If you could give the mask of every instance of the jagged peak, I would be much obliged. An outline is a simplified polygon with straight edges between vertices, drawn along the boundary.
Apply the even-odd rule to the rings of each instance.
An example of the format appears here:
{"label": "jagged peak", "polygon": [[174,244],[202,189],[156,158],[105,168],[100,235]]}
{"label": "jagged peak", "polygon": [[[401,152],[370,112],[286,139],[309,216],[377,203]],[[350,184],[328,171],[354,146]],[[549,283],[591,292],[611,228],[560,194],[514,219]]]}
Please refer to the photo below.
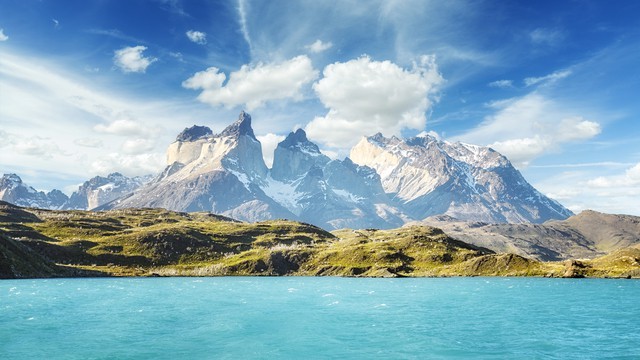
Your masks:
{"label": "jagged peak", "polygon": [[213,134],[212,130],[208,127],[204,126],[193,125],[192,127],[186,128],[177,136],[176,141],[195,141],[199,139],[208,137]]}
{"label": "jagged peak", "polygon": [[241,111],[237,120],[222,131],[218,136],[233,136],[237,137],[242,135],[246,135],[256,140],[257,140],[251,126],[251,116],[247,112]]}
{"label": "jagged peak", "polygon": [[319,147],[314,143],[308,140],[306,133],[303,129],[298,129],[294,132],[291,132],[283,141],[278,144],[278,147],[291,149],[296,148],[312,154],[320,154]]}
{"label": "jagged peak", "polygon": [[386,142],[388,139],[380,132],[377,133],[371,136],[367,137],[367,139],[379,142]]}
{"label": "jagged peak", "polygon": [[22,183],[22,179],[16,174],[14,173],[10,173],[8,174],[4,174],[2,178],[2,180],[20,183]]}

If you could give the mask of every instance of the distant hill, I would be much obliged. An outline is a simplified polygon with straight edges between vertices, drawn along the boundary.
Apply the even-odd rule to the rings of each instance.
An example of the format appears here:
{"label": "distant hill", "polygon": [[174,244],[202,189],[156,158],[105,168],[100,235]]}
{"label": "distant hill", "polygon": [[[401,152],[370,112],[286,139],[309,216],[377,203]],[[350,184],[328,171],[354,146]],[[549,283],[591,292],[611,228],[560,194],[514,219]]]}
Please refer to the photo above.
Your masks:
{"label": "distant hill", "polygon": [[486,247],[498,252],[510,252],[545,261],[562,260],[572,258],[585,258],[589,259],[604,255],[616,250],[635,245],[640,244],[640,217],[625,215],[606,214],[593,211],[584,211],[563,221],[549,221],[542,224],[490,224],[478,222],[469,222],[459,221],[446,217],[432,217],[420,223],[441,228],[448,234],[463,241],[477,245]]}

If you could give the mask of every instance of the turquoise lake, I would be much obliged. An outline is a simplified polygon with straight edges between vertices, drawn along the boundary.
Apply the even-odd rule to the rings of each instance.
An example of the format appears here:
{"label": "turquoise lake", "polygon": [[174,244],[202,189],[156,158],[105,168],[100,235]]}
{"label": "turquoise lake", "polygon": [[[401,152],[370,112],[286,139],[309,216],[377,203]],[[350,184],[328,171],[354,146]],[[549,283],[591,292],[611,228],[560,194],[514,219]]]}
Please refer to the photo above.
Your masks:
{"label": "turquoise lake", "polygon": [[578,359],[640,359],[640,281],[599,279],[473,278],[372,279],[287,277],[222,277],[218,278],[144,278],[13,280],[0,280],[0,359],[376,359],[433,359],[444,358],[533,359],[537,358]]}

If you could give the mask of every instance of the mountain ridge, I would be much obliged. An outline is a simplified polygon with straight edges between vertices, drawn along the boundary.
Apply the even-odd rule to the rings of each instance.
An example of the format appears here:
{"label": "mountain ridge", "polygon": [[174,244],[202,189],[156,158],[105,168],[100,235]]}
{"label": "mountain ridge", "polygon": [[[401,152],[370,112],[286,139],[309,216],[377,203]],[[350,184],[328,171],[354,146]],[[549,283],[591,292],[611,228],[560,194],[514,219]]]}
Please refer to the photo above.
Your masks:
{"label": "mountain ridge", "polygon": [[[514,223],[529,222],[540,223],[552,219],[564,219],[573,214],[557,202],[548,198],[533,188],[504,156],[487,147],[442,141],[429,136],[404,139],[395,137],[387,138],[379,133],[362,139],[352,150],[350,156],[342,160],[333,160],[322,153],[317,145],[309,140],[302,128],[292,132],[275,148],[273,165],[269,169],[264,162],[261,145],[253,132],[251,115],[242,111],[237,120],[215,135],[209,127],[196,125],[184,129],[168,147],[166,168],[150,181],[122,187],[122,192],[106,195],[89,205],[89,194],[82,197],[89,207],[100,209],[135,207],[159,207],[179,211],[207,211],[248,221],[256,221],[283,218],[311,223],[328,229],[347,228],[392,228],[438,215],[445,215],[458,220]],[[78,202],[77,210],[83,208],[85,202]]]}

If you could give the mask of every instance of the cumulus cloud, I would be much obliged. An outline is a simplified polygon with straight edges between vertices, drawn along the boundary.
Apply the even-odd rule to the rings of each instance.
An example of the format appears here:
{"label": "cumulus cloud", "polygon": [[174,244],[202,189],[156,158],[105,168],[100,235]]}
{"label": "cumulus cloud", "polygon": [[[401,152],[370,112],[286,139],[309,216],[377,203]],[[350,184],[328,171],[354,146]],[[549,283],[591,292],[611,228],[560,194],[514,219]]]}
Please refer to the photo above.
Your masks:
{"label": "cumulus cloud", "polygon": [[489,87],[506,88],[514,87],[513,86],[513,81],[511,80],[498,80],[488,84]]}
{"label": "cumulus cloud", "polygon": [[6,41],[10,38],[8,36],[4,34],[4,29],[0,28],[0,41]]}
{"label": "cumulus cloud", "polygon": [[410,69],[405,69],[389,61],[374,61],[367,56],[342,63],[338,62],[327,66],[323,72],[323,78],[312,86],[320,100],[329,110],[325,116],[314,118],[306,127],[306,131],[313,140],[321,142],[331,147],[345,149],[355,144],[360,136],[366,136],[381,132],[387,135],[400,135],[401,130],[405,128],[423,130],[426,124],[426,113],[435,100],[435,95],[439,85],[444,81],[438,70],[433,56],[424,56]]}
{"label": "cumulus cloud", "polygon": [[138,123],[134,121],[125,119],[120,119],[122,120],[117,120],[105,125],[106,124],[99,124],[94,126],[94,130],[101,133],[105,133],[114,135],[127,136],[136,136],[145,135],[149,133],[148,129],[147,129]]}
{"label": "cumulus cloud", "polygon": [[569,70],[563,70],[561,71],[557,71],[548,75],[540,77],[529,77],[524,79],[524,83],[526,86],[530,86],[538,84],[549,84],[557,81],[567,77],[573,73]]}
{"label": "cumulus cloud", "polygon": [[198,31],[190,30],[186,32],[186,35],[190,41],[191,41],[198,44],[207,44],[206,33]]}
{"label": "cumulus cloud", "polygon": [[256,136],[260,142],[262,146],[262,150],[264,159],[267,166],[271,167],[273,163],[274,152],[277,144],[285,139],[286,136],[269,133],[264,135]]}
{"label": "cumulus cloud", "polygon": [[133,47],[126,47],[115,51],[114,60],[115,65],[119,67],[125,73],[135,72],[140,73],[144,73],[149,66],[154,62],[157,61],[157,58],[147,57],[143,57],[143,52],[148,48],[144,46],[135,46]]}
{"label": "cumulus cloud", "polygon": [[318,73],[313,67],[310,59],[304,55],[279,63],[272,63],[268,64],[260,63],[254,66],[244,65],[237,71],[231,73],[226,84],[227,76],[215,67],[211,67],[204,71],[198,72],[182,83],[183,87],[196,90],[203,90],[197,98],[202,102],[214,105],[222,105],[228,107],[232,107],[244,104],[249,111],[262,106],[267,101],[287,99],[302,100],[302,87],[317,78]]}
{"label": "cumulus cloud", "polygon": [[546,153],[558,151],[563,144],[587,140],[601,133],[601,126],[596,122],[587,120],[563,109],[559,104],[535,92],[522,97],[510,99],[490,104],[497,111],[493,115],[486,117],[481,125],[456,139],[471,143],[486,144],[505,155],[517,166],[527,166],[531,160]]}
{"label": "cumulus cloud", "polygon": [[315,53],[319,53],[324,51],[327,50],[333,46],[334,45],[330,42],[325,43],[319,39],[317,40],[311,44],[306,46],[305,48],[309,50],[310,52]]}

